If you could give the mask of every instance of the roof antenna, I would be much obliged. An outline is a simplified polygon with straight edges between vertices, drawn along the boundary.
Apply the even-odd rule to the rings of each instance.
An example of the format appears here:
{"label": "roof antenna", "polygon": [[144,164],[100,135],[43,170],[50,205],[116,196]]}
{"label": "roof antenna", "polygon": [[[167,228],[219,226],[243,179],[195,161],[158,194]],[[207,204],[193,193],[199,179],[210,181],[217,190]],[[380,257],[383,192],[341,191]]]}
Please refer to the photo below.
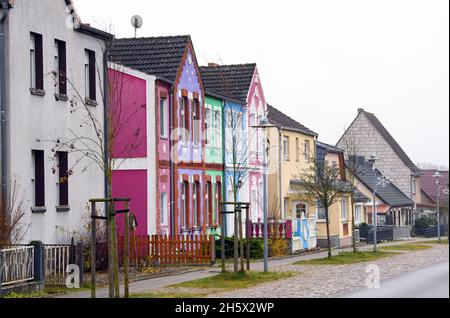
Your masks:
{"label": "roof antenna", "polygon": [[141,28],[143,24],[143,20],[141,16],[137,15],[134,15],[131,19],[131,23],[135,30],[135,38],[137,38],[137,29]]}

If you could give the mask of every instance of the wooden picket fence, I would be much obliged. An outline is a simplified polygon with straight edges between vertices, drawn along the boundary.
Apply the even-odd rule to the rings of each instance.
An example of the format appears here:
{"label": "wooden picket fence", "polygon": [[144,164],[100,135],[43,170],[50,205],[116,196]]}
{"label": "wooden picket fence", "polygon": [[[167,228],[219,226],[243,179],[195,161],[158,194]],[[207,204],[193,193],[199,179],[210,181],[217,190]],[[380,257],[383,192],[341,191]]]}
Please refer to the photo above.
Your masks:
{"label": "wooden picket fence", "polygon": [[[191,236],[164,236],[160,235],[144,236],[136,236],[130,235],[130,250],[129,257],[131,266],[139,267],[146,266],[177,265],[183,265],[187,266],[194,265],[206,265],[215,263],[215,240],[214,236],[199,235]],[[123,260],[124,244],[124,236],[118,238],[119,256],[121,261]]]}

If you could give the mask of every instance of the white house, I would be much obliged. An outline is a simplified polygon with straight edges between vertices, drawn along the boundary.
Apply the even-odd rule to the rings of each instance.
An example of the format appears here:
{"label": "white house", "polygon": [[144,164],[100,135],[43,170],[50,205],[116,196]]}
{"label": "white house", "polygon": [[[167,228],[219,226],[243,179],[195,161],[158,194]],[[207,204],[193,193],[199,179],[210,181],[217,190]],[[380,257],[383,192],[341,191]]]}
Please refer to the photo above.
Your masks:
{"label": "white house", "polygon": [[4,56],[1,79],[4,78],[1,92],[2,102],[2,163],[1,168],[3,193],[11,193],[14,182],[19,186],[20,200],[24,199],[28,230],[23,241],[40,240],[46,243],[61,243],[85,231],[84,225],[91,220],[87,205],[89,198],[105,197],[105,184],[102,170],[88,157],[67,147],[55,147],[55,141],[65,142],[77,136],[83,136],[77,140],[97,140],[97,132],[87,120],[88,111],[81,105],[87,105],[91,113],[98,121],[98,126],[103,130],[105,104],[102,95],[106,65],[103,59],[106,40],[110,34],[95,29],[86,24],[82,24],[70,0],[2,0],[2,29],[4,37],[0,44]]}

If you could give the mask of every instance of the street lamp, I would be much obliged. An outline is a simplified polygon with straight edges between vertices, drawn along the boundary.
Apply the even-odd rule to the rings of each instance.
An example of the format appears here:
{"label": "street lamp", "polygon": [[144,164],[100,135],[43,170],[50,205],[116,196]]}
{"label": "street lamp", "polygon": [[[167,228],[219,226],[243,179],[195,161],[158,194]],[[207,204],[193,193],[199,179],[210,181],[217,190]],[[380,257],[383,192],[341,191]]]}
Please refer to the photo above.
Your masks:
{"label": "street lamp", "polygon": [[440,226],[440,184],[439,179],[443,177],[437,170],[436,172],[433,176],[436,180],[437,195],[436,206],[437,222],[438,230],[437,228],[438,235],[438,239],[439,243],[441,243]]}
{"label": "street lamp", "polygon": [[373,208],[372,206],[373,212],[372,210],[373,220],[374,240],[374,252],[378,251],[377,250],[377,206],[376,201],[377,183],[378,183],[376,170],[375,165],[375,161],[379,159],[374,155],[372,155],[369,160],[370,165],[371,164],[375,179],[375,184],[373,190]]}
{"label": "street lamp", "polygon": [[266,128],[269,127],[269,122],[267,117],[261,119],[258,126],[252,126],[252,128],[260,129],[264,129],[263,153],[263,190],[264,194],[263,199],[263,207],[264,229],[263,237],[264,241],[264,272],[269,272],[268,259],[268,209],[267,196],[268,198],[267,189],[267,143]]}

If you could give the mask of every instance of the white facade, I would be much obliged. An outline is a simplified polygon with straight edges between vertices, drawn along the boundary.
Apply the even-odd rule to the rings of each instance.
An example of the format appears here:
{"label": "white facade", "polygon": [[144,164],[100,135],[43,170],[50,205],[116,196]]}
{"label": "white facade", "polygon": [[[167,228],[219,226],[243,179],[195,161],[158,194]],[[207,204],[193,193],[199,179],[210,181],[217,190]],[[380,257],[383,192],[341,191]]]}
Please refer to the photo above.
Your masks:
{"label": "white facade", "polygon": [[[87,230],[83,226],[90,221],[90,213],[87,208],[89,198],[100,198],[105,196],[105,184],[102,170],[89,159],[84,159],[74,168],[69,180],[69,211],[57,212],[59,175],[51,170],[57,166],[56,161],[51,159],[53,155],[54,141],[58,139],[72,138],[71,129],[81,136],[96,138],[95,130],[85,123],[87,113],[79,102],[76,112],[70,102],[78,93],[85,94],[85,49],[95,52],[98,73],[96,83],[96,98],[97,106],[90,106],[91,111],[103,130],[104,103],[102,99],[103,73],[103,53],[105,44],[102,39],[74,29],[66,2],[62,0],[16,0],[5,23],[6,47],[6,102],[8,114],[9,141],[7,155],[9,166],[8,176],[10,184],[14,180],[19,181],[21,193],[26,204],[26,221],[30,226],[24,241],[40,240],[46,243],[65,243],[73,236],[77,237]],[[43,52],[44,96],[33,95],[30,91],[30,32],[42,34]],[[67,89],[69,101],[55,100],[55,81],[52,73],[55,69],[55,40],[66,41],[66,71],[68,80]],[[44,150],[45,186],[45,208],[38,213],[32,211],[34,203],[34,163],[31,150]],[[68,152],[68,168],[73,167],[79,158],[79,154]]]}

